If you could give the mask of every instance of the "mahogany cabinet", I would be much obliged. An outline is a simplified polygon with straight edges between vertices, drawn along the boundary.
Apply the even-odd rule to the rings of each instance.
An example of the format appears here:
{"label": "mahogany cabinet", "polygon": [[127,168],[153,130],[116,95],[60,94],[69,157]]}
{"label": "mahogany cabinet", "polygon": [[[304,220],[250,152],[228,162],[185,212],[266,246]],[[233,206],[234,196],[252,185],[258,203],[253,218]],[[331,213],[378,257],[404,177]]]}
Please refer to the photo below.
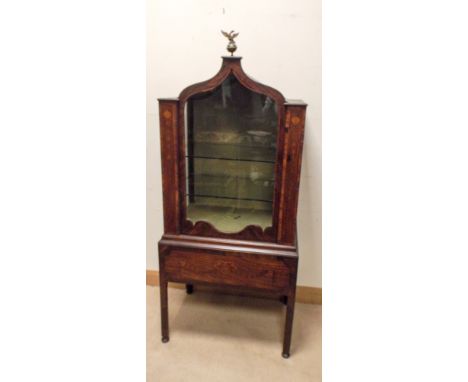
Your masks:
{"label": "mahogany cabinet", "polygon": [[302,101],[288,100],[277,90],[252,80],[242,69],[241,57],[226,56],[218,73],[210,79],[185,88],[177,98],[159,99],[160,131],[162,170],[164,233],[159,243],[159,260],[162,326],[162,342],[169,342],[168,301],[167,282],[185,283],[189,294],[199,285],[210,285],[236,291],[251,291],[278,298],[286,304],[286,319],[282,355],[289,358],[294,309],[298,260],[296,220],[306,106]]}

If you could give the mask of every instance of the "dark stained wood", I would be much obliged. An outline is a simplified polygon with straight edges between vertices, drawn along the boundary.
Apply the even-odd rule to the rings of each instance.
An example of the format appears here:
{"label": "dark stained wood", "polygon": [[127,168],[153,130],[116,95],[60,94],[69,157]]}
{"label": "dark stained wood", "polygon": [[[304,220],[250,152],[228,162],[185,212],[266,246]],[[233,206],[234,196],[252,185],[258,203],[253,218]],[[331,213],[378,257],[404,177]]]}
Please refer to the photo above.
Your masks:
{"label": "dark stained wood", "polygon": [[[194,177],[195,175],[194,166],[194,157],[193,159],[194,151],[194,142],[193,129],[188,129],[187,133],[188,137],[187,141],[188,167],[188,185],[189,199],[191,203],[195,201],[194,193],[195,195],[194,188],[195,181]],[[187,103],[187,113],[188,125],[193,125],[194,113],[193,103]]]}
{"label": "dark stained wood", "polygon": [[178,193],[173,191],[178,190],[178,168],[179,156],[178,128],[177,119],[179,102],[176,100],[160,100],[159,106],[160,118],[160,134],[161,156],[162,176],[163,198],[164,230],[165,233],[179,233],[179,212],[180,206]]}
{"label": "dark stained wood", "polygon": [[205,285],[223,288],[232,292],[237,287],[242,295],[247,290],[258,291],[277,298],[286,296],[286,321],[282,356],[288,358],[291,343],[296,287],[298,257],[294,247],[270,243],[258,243],[243,241],[236,241],[228,239],[219,243],[219,239],[213,239],[183,235],[168,235],[162,237],[159,245],[161,296],[162,306],[161,311],[162,317],[163,339],[169,340],[167,301],[167,282],[177,282],[192,285]]}
{"label": "dark stained wood", "polygon": [[[163,343],[167,343],[169,340],[169,334],[168,311],[168,281],[165,272],[160,272],[160,290],[161,312],[161,318],[162,340]],[[160,269],[165,269],[164,258],[169,248],[161,245],[159,245],[159,263]]]}
{"label": "dark stained wood", "polygon": [[232,73],[240,82],[244,86],[250,90],[262,94],[264,94],[272,98],[279,104],[283,105],[285,102],[285,98],[278,90],[258,82],[249,77],[243,70],[241,66],[241,61],[242,57],[230,57],[224,56],[221,69],[219,71],[215,76],[208,80],[189,86],[182,91],[179,96],[179,100],[183,105],[187,100],[187,99],[196,94],[208,92],[213,90],[217,87]]}
{"label": "dark stained wood", "polygon": [[176,235],[168,233],[163,235],[161,239],[162,241],[171,240],[176,240],[179,242],[189,241],[189,242],[218,244],[228,246],[243,246],[259,248],[266,249],[290,251],[295,251],[298,245],[287,245],[275,243],[271,243],[255,241],[241,240],[237,240],[229,238],[225,239],[193,236],[184,234]]}
{"label": "dark stained wood", "polygon": [[[199,240],[200,238],[194,236],[182,235],[164,235],[160,241],[160,245],[164,245],[169,247],[188,248],[192,248],[201,251],[217,251],[228,252],[249,253],[270,256],[276,256],[297,258],[297,250],[293,247],[283,246],[271,243],[271,245],[256,245],[249,241],[239,241],[236,243],[230,239],[223,241],[219,239],[208,241],[210,239],[203,240]],[[188,237],[192,239],[185,239]]]}
{"label": "dark stained wood", "polygon": [[[159,242],[159,258],[162,340],[169,341],[169,328],[167,282],[177,282],[185,284],[189,294],[193,292],[194,285],[201,288],[214,288],[243,295],[255,294],[276,299],[286,304],[286,320],[282,355],[289,358],[292,333],[297,276],[298,258],[296,221],[306,105],[302,101],[288,100],[277,90],[253,80],[242,69],[240,57],[223,57],[222,67],[212,79],[186,87],[176,99],[159,99],[164,221],[164,234]],[[215,90],[229,75],[233,75],[247,89],[268,96],[276,102],[278,113],[277,153],[275,164],[275,181],[273,201],[273,225],[264,229],[255,225],[249,225],[235,233],[219,232],[211,223],[204,221],[191,222],[186,216],[185,184],[186,180],[185,106],[190,97]],[[193,117],[191,110],[187,110],[188,119]],[[189,179],[189,188],[193,186],[193,179]],[[188,144],[189,155],[194,148]]]}
{"label": "dark stained wood", "polygon": [[286,299],[287,306],[286,311],[286,319],[284,336],[283,345],[283,349],[282,356],[285,358],[289,358],[290,352],[292,333],[293,322],[296,292],[297,274],[297,262],[291,262],[288,258],[287,262],[292,272],[290,272],[289,289]]}
{"label": "dark stained wood", "polygon": [[193,284],[186,284],[186,291],[188,295],[193,294],[194,288]]}
{"label": "dark stained wood", "polygon": [[185,282],[188,280],[194,283],[199,282],[204,282],[219,285],[224,285],[243,286],[254,289],[283,290],[288,290],[289,284],[289,269],[284,263],[281,258],[249,254],[239,254],[205,253],[201,252],[177,249],[172,251],[165,259],[165,271],[169,281],[180,282]]}
{"label": "dark stained wood", "polygon": [[296,241],[296,231],[297,210],[300,180],[303,142],[304,138],[305,110],[306,105],[286,106],[286,120],[285,124],[287,132],[284,148],[285,154],[282,165],[284,176],[284,180],[280,190],[281,205],[282,207],[280,211],[278,233],[278,242],[293,245]]}

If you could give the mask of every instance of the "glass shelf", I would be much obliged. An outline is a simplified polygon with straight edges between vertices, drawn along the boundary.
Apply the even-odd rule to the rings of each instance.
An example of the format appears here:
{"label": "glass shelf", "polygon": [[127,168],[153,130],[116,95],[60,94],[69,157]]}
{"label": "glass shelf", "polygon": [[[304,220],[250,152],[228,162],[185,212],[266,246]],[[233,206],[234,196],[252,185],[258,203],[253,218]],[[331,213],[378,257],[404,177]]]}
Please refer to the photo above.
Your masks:
{"label": "glass shelf", "polygon": [[269,203],[273,202],[270,200],[257,199],[247,198],[233,197],[225,196],[213,195],[193,194],[185,194],[191,199],[193,199],[201,197],[202,198],[207,198],[226,199],[234,200],[251,201]]}
{"label": "glass shelf", "polygon": [[236,144],[216,143],[194,142],[193,145],[193,154],[186,155],[188,157],[210,159],[233,160],[258,162],[275,163],[276,151],[276,147],[267,147],[255,145],[248,145],[250,146]]}
{"label": "glass shelf", "polygon": [[195,156],[193,156],[187,155],[186,158],[201,159],[221,160],[232,161],[238,161],[243,162],[241,161],[248,162],[265,163],[269,163],[273,164],[276,162],[272,161],[265,160],[245,159],[227,158],[215,157]]}

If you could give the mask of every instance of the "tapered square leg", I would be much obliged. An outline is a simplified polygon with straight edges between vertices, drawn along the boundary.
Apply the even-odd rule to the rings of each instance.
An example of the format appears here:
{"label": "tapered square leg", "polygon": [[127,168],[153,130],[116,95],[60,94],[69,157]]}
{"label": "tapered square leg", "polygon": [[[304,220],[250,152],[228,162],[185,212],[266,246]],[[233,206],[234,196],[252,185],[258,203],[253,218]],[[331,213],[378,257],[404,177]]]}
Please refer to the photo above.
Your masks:
{"label": "tapered square leg", "polygon": [[287,299],[286,320],[283,347],[283,352],[282,354],[283,358],[289,358],[290,354],[290,350],[292,334],[293,321],[294,317],[295,299],[295,293],[292,293],[292,295],[288,296]]}
{"label": "tapered square leg", "polygon": [[186,293],[190,295],[191,294],[193,293],[194,289],[193,284],[186,284]]}
{"label": "tapered square leg", "polygon": [[168,285],[167,281],[162,277],[160,279],[160,289],[161,311],[161,318],[162,338],[162,342],[165,343],[169,342],[169,335],[168,312],[168,290],[167,292]]}

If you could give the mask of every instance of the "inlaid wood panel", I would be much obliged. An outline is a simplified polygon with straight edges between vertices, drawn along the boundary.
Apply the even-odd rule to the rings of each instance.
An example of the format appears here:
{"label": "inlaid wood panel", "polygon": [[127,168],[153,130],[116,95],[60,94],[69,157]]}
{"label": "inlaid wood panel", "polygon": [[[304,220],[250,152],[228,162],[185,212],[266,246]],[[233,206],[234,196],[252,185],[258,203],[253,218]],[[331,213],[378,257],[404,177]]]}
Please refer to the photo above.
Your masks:
{"label": "inlaid wood panel", "polygon": [[178,233],[179,227],[179,213],[180,209],[179,194],[173,191],[178,189],[178,148],[179,144],[178,139],[177,121],[178,115],[178,100],[173,100],[159,99],[160,128],[161,155],[162,175],[163,197],[164,233]]}
{"label": "inlaid wood panel", "polygon": [[286,117],[285,126],[287,132],[284,147],[285,154],[283,159],[282,168],[284,176],[280,194],[280,204],[278,238],[278,242],[284,244],[294,245],[296,240],[296,224],[299,190],[304,132],[306,105],[286,105]]}
{"label": "inlaid wood panel", "polygon": [[165,257],[165,269],[169,281],[182,282],[196,282],[211,283],[217,285],[226,285],[250,287],[259,289],[280,290],[287,288],[289,284],[289,269],[281,259],[271,256],[249,255],[245,254],[233,255],[220,255],[181,250],[173,250],[170,254]]}

